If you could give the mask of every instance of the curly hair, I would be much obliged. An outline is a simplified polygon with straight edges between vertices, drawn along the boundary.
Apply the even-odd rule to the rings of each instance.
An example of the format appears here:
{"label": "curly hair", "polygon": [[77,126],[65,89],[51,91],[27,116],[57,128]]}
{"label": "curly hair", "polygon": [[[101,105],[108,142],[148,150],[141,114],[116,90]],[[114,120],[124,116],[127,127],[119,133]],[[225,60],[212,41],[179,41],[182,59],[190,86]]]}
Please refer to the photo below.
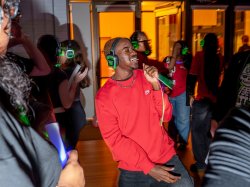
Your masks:
{"label": "curly hair", "polygon": [[[30,95],[31,87],[31,82],[28,76],[21,70],[19,66],[14,63],[10,62],[6,57],[0,57],[0,83],[1,95],[1,99],[9,98],[9,103],[14,109],[15,110],[23,110],[21,111],[27,113],[28,109],[28,99]],[[4,101],[2,102],[6,102],[8,101]]]}

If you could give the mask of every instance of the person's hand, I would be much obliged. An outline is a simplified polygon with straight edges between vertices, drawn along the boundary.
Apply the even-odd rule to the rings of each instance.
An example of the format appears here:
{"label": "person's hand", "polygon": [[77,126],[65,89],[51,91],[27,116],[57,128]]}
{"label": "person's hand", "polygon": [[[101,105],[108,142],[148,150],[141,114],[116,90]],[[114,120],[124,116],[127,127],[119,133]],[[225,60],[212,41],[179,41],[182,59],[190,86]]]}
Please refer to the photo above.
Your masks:
{"label": "person's hand", "polygon": [[218,122],[216,120],[212,119],[211,121],[211,125],[210,132],[213,139],[215,132],[218,127]]}
{"label": "person's hand", "polygon": [[168,95],[170,95],[172,91],[171,89],[166,86],[165,88],[164,86],[164,92]]}
{"label": "person's hand", "polygon": [[84,187],[85,185],[85,181],[83,168],[80,165],[78,161],[78,154],[76,150],[72,150],[69,155],[69,158],[65,167],[62,171],[58,182],[57,187]]}
{"label": "person's hand", "polygon": [[189,101],[190,107],[192,107],[194,100],[194,96],[189,95],[191,96],[189,96]]}
{"label": "person's hand", "polygon": [[147,81],[152,84],[154,90],[159,90],[160,88],[160,86],[158,82],[158,79],[157,79],[159,75],[158,72],[157,68],[153,66],[150,66],[143,64],[143,67],[144,75]]}
{"label": "person's hand", "polygon": [[22,32],[22,28],[16,21],[12,21],[11,26],[11,36],[8,46],[9,48],[20,44],[25,45],[28,43],[32,42],[30,41],[28,36]]}
{"label": "person's hand", "polygon": [[75,82],[78,83],[80,82],[87,76],[88,72],[88,67],[86,67],[82,73],[81,71],[76,74],[75,78]]}
{"label": "person's hand", "polygon": [[154,178],[158,181],[163,181],[167,183],[174,183],[180,179],[181,178],[180,176],[176,176],[170,173],[174,170],[174,167],[170,167],[158,165],[155,165],[155,167],[151,169],[151,170],[148,174]]}

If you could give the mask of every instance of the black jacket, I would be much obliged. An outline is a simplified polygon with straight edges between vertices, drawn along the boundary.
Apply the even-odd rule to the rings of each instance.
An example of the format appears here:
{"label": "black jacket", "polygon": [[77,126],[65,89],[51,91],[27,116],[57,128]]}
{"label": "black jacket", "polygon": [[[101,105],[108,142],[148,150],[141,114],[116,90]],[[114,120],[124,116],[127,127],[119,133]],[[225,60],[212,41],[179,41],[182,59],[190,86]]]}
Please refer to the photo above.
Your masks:
{"label": "black jacket", "polygon": [[[245,52],[236,53],[233,57],[225,72],[223,81],[219,91],[216,106],[212,118],[216,120],[218,122],[222,120],[230,110],[231,109],[235,106],[240,89],[241,83],[240,77],[242,76],[243,71],[246,66],[249,66],[250,60],[250,50]],[[249,97],[250,93],[248,92],[245,93],[249,96],[245,104],[249,106]],[[248,73],[248,80],[250,75],[250,73]],[[249,86],[248,89],[249,91]]]}

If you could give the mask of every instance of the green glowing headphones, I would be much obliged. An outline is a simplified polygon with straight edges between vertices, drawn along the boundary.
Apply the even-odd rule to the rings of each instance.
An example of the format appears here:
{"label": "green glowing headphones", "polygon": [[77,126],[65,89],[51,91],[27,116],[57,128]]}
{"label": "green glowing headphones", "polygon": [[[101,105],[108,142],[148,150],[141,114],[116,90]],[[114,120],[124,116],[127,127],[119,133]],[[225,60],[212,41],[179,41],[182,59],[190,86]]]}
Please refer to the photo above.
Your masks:
{"label": "green glowing headphones", "polygon": [[67,59],[71,59],[75,57],[75,53],[74,50],[68,47],[59,47],[57,52],[57,56],[60,56],[58,57],[63,56],[65,56]]}
{"label": "green glowing headphones", "polygon": [[180,51],[181,55],[183,55],[183,56],[188,54],[189,53],[189,49],[186,42],[183,40],[179,40],[175,42],[181,45],[181,53]]}
{"label": "green glowing headphones", "polygon": [[206,40],[202,39],[200,41],[200,46],[203,47],[204,47],[205,43],[205,41]]}
{"label": "green glowing headphones", "polygon": [[189,50],[187,46],[184,46],[181,51],[182,56],[183,55],[187,55]]}
{"label": "green glowing headphones", "polygon": [[131,43],[134,49],[138,49],[139,48],[139,44],[138,41],[131,41]]}
{"label": "green glowing headphones", "polygon": [[113,43],[112,45],[109,53],[106,57],[107,63],[108,61],[108,66],[112,67],[113,69],[117,69],[116,68],[119,64],[119,59],[117,55],[115,54],[115,50],[116,46],[118,43],[122,38],[116,38]]}

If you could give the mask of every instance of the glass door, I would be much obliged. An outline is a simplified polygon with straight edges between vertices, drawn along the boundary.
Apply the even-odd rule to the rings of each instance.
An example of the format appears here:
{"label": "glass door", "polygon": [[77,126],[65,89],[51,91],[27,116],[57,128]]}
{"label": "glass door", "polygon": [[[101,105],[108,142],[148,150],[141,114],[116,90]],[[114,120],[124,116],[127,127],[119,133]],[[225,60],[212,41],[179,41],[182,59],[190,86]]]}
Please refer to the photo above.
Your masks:
{"label": "glass door", "polygon": [[[235,10],[235,27],[234,44],[234,53],[238,52],[239,48],[243,45],[244,40],[246,41],[248,40],[244,38],[250,37],[250,7],[236,7]],[[249,46],[249,41],[248,44]],[[243,38],[243,42],[242,40]],[[244,36],[246,37],[243,37]]]}
{"label": "glass door", "polygon": [[157,60],[161,62],[165,57],[172,54],[172,48],[175,41],[181,39],[181,27],[182,23],[181,19],[182,9],[184,4],[179,1],[173,1],[169,2],[165,1],[144,1],[141,3],[142,15],[142,29],[148,36],[151,40],[152,49],[152,53],[149,58]]}
{"label": "glass door", "polygon": [[132,7],[128,5],[117,5],[119,6],[113,5],[100,5],[96,7],[98,11],[99,31],[99,44],[100,48],[99,55],[100,59],[99,60],[97,71],[99,75],[99,87],[103,86],[107,79],[113,75],[114,71],[111,67],[109,67],[104,55],[103,49],[105,44],[109,39],[117,37],[124,37],[129,38],[132,33],[134,32],[135,28],[135,13],[133,5]]}
{"label": "glass door", "polygon": [[201,42],[204,37],[206,34],[211,32],[216,34],[218,38],[219,42],[219,49],[218,49],[224,56],[224,44],[225,16],[225,7],[216,7],[210,6],[212,7],[206,6],[207,7],[198,6],[196,7],[191,7],[193,8],[192,12],[193,16],[193,29],[192,44],[193,54],[194,56],[197,51],[202,51],[202,47]]}

